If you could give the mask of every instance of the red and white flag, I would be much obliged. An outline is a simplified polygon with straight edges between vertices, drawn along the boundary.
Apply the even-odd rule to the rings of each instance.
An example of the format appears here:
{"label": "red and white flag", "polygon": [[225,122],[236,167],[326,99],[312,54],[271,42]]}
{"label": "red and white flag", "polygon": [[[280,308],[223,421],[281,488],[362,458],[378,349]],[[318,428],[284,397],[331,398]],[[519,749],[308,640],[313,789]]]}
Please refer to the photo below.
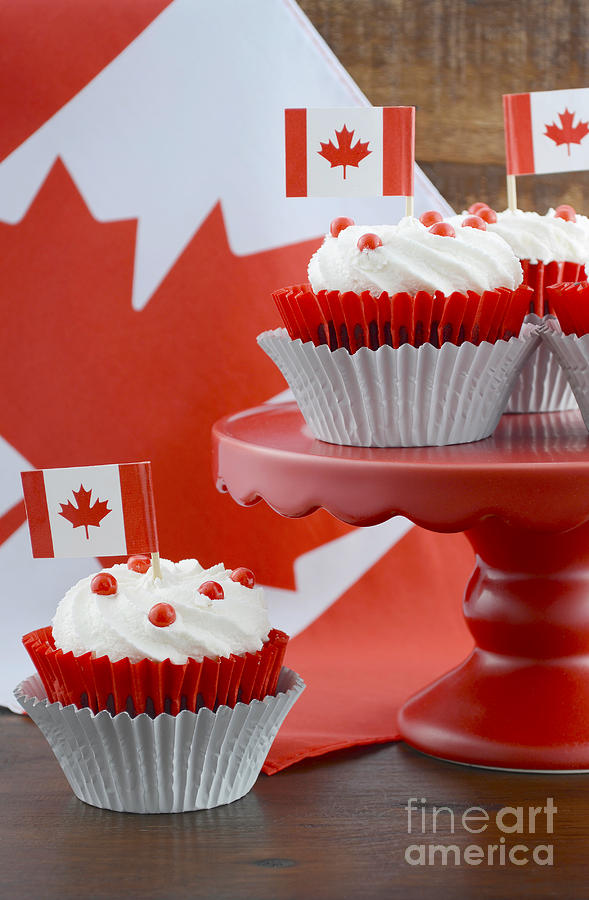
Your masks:
{"label": "red and white flag", "polygon": [[158,552],[158,544],[150,462],[125,464],[49,469],[21,472],[33,557],[103,557]]}
{"label": "red and white flag", "polygon": [[346,109],[285,109],[286,195],[290,197],[310,196],[333,197],[414,196],[414,157],[415,107],[365,107]]}
{"label": "red and white flag", "polygon": [[538,174],[589,169],[589,88],[583,89],[559,90],[518,94],[503,95],[507,175]]}

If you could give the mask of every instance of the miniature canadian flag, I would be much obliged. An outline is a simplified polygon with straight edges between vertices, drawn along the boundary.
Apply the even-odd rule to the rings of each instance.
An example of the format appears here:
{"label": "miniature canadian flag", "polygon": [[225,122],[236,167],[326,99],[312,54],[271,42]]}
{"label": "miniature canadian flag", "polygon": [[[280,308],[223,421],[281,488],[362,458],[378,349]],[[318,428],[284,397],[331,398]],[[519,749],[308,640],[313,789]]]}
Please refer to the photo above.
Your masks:
{"label": "miniature canadian flag", "polygon": [[589,88],[503,95],[506,153],[507,175],[538,174],[589,169]]}
{"label": "miniature canadian flag", "polygon": [[96,557],[141,554],[159,551],[153,494],[150,461],[127,464],[48,469],[21,472],[33,557]]}
{"label": "miniature canadian flag", "polygon": [[415,107],[362,107],[333,109],[285,109],[286,195],[290,197],[310,196],[327,197],[413,196],[415,115]]}

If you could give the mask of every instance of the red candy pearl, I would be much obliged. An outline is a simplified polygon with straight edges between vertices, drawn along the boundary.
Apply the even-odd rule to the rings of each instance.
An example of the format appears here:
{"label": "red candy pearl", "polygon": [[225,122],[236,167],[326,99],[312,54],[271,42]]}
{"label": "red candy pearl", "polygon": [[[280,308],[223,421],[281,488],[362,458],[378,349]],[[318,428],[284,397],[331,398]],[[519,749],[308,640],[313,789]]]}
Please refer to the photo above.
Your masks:
{"label": "red candy pearl", "polygon": [[456,235],[454,228],[448,223],[443,222],[439,222],[434,224],[428,229],[430,233],[441,236],[451,237],[455,237]]}
{"label": "red candy pearl", "polygon": [[331,221],[330,228],[330,232],[333,237],[337,238],[340,233],[348,227],[354,225],[354,221],[350,218],[346,217],[338,217]]}
{"label": "red candy pearl", "polygon": [[560,205],[555,211],[555,216],[562,219],[566,221],[576,222],[576,213],[573,207],[566,205]]}
{"label": "red candy pearl", "polygon": [[218,583],[214,581],[206,581],[198,588],[198,592],[208,597],[212,600],[220,600],[224,599],[224,592],[222,586]]}
{"label": "red candy pearl", "polygon": [[372,250],[382,246],[382,240],[378,235],[371,233],[366,233],[360,237],[357,243],[357,248],[361,251],[369,249]]}
{"label": "red candy pearl", "polygon": [[489,208],[487,203],[482,202],[476,202],[469,207],[468,212],[474,215],[478,215],[481,209]]}
{"label": "red candy pearl", "polygon": [[113,595],[117,593],[117,580],[111,573],[101,572],[93,577],[90,586],[93,593],[100,595]]}
{"label": "red candy pearl", "polygon": [[486,230],[486,222],[478,215],[472,215],[465,218],[462,222],[462,227],[467,227],[474,228],[482,230]]}
{"label": "red candy pearl", "polygon": [[244,567],[239,567],[232,571],[231,580],[251,589],[255,584],[255,577],[252,571]]}
{"label": "red candy pearl", "polygon": [[424,212],[420,217],[419,220],[424,226],[428,227],[443,220],[443,216],[440,212],[433,210]]}
{"label": "red candy pearl", "polygon": [[161,602],[153,605],[148,614],[149,621],[156,627],[167,627],[174,623],[176,619],[176,613],[174,607],[167,603]]}
{"label": "red candy pearl", "polygon": [[144,575],[151,566],[151,561],[149,557],[145,555],[130,556],[127,562],[128,569]]}
{"label": "red candy pearl", "polygon": [[487,223],[495,223],[497,220],[497,215],[495,211],[488,207],[486,207],[478,211],[477,215]]}

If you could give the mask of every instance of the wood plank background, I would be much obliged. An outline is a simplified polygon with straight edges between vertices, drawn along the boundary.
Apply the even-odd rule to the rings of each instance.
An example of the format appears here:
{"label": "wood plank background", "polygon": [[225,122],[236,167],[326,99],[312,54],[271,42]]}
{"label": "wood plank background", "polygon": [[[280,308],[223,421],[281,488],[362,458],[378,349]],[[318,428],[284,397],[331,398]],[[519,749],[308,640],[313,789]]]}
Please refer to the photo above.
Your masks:
{"label": "wood plank background", "polygon": [[[589,2],[583,0],[366,0],[298,0],[301,7],[373,105],[415,105],[417,109],[416,155],[418,163],[457,211],[481,198],[498,210],[506,207],[502,94],[540,90],[589,87]],[[549,207],[568,201],[581,213],[589,211],[589,172],[518,177],[518,206],[543,213]]]}

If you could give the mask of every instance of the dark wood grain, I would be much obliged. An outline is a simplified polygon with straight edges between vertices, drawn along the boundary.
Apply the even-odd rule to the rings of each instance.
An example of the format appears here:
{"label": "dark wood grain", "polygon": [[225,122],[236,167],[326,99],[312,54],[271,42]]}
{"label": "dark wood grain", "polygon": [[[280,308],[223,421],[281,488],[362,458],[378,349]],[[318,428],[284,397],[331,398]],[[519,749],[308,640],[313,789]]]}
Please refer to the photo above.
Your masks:
{"label": "dark wood grain", "polygon": [[[502,94],[589,86],[589,3],[579,0],[419,0],[300,0],[300,5],[373,105],[413,105],[417,106],[416,159],[457,211],[479,198],[502,210],[506,205]],[[571,202],[580,212],[589,210],[589,173],[519,177],[517,184],[520,207],[542,211],[561,202]]]}
{"label": "dark wood grain", "polygon": [[[586,829],[589,807],[586,776],[515,775],[452,765],[425,757],[400,744],[354,750],[298,765],[270,778],[261,776],[251,793],[233,805],[196,813],[144,816],[115,813],[86,806],[74,797],[46,742],[31,721],[8,714],[0,716],[0,895],[5,900],[43,897],[52,900],[119,898],[238,898],[306,900],[310,898],[425,898],[466,900],[492,898],[587,898],[589,878]],[[449,805],[459,817],[468,806],[483,806],[492,817],[501,806],[543,806],[550,795],[556,804],[553,867],[481,865],[442,866],[412,867],[404,861],[405,848],[413,841],[460,845],[498,843],[501,832],[492,824],[484,835],[468,835],[456,821],[456,832],[451,835],[446,815],[436,836],[407,835],[407,798],[427,798],[428,807]],[[507,845],[545,843],[548,839],[543,825],[535,836],[507,836]]]}

